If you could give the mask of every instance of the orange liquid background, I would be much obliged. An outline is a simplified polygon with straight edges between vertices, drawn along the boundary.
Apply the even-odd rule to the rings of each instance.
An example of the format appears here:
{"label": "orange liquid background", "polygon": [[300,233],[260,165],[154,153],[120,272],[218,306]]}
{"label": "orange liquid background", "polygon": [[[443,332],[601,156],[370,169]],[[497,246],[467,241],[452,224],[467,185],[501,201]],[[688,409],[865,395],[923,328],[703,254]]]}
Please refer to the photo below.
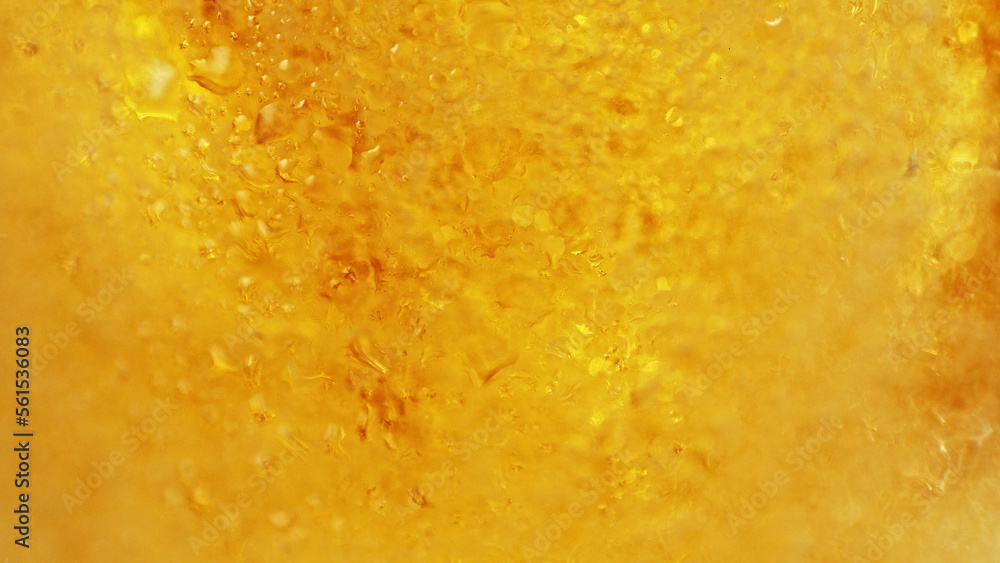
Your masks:
{"label": "orange liquid background", "polygon": [[0,275],[2,355],[10,370],[0,391],[3,430],[14,432],[14,328],[31,327],[31,549],[15,546],[14,438],[1,456],[0,552],[12,561],[996,561],[1000,530],[998,367],[997,14],[989,2],[662,4],[632,2],[250,2],[5,3],[0,9],[0,76],[5,87],[0,110]]}

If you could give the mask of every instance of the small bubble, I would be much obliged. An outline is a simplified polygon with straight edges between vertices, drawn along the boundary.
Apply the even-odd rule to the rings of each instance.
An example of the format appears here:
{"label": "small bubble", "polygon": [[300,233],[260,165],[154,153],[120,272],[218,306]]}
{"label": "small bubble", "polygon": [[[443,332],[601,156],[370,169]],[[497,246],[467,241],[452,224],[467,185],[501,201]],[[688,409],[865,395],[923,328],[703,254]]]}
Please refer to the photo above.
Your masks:
{"label": "small bubble", "polygon": [[192,497],[193,502],[197,506],[204,507],[210,505],[210,498],[208,493],[204,486],[199,485],[194,489]]}
{"label": "small bubble", "polygon": [[520,206],[516,206],[512,211],[512,219],[517,225],[525,228],[531,226],[534,220],[534,207],[526,205],[522,205]]}
{"label": "small bubble", "polygon": [[248,132],[252,128],[252,124],[249,118],[244,115],[237,115],[234,119],[234,131],[237,133],[244,133]]}
{"label": "small bubble", "polygon": [[951,151],[949,164],[950,168],[953,172],[964,171],[969,171],[977,166],[979,159],[979,149],[974,143],[967,141],[962,141],[955,146]]}
{"label": "small bubble", "polygon": [[439,73],[434,73],[429,76],[429,82],[432,87],[438,89],[442,88],[446,84],[447,80],[447,76],[443,74]]}
{"label": "small bubble", "polygon": [[970,43],[978,37],[978,24],[973,21],[967,21],[958,26],[958,36],[959,40],[962,44],[966,44]]}

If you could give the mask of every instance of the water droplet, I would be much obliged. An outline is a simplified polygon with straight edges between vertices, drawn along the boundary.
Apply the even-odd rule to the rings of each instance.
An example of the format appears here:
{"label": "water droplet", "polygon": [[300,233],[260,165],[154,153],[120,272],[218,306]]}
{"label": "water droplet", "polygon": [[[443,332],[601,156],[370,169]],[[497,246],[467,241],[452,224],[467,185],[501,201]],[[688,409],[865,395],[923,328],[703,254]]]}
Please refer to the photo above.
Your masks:
{"label": "water droplet", "polygon": [[512,220],[519,226],[524,228],[531,226],[534,220],[533,213],[534,215],[534,207],[526,205],[519,206],[516,206],[512,211]]}
{"label": "water droplet", "polygon": [[255,134],[257,142],[262,144],[285,135],[289,132],[293,118],[292,110],[286,104],[275,102],[261,108],[257,116],[255,127]]}
{"label": "water droplet", "polygon": [[244,75],[244,66],[238,57],[227,47],[217,47],[211,50],[210,56],[206,59],[197,60],[192,62],[193,70],[190,78],[203,87],[217,94],[226,94],[234,91],[240,84]]}
{"label": "water droplet", "polygon": [[967,44],[978,38],[978,24],[973,21],[967,21],[958,26],[958,35],[959,41],[963,44]]}
{"label": "water droplet", "polygon": [[979,156],[979,149],[974,143],[967,141],[961,141],[951,151],[950,156],[949,167],[953,172],[966,171],[971,171],[978,164]]}
{"label": "water droplet", "polygon": [[438,89],[442,87],[446,84],[447,80],[447,75],[440,73],[434,73],[429,76],[429,83],[433,88]]}
{"label": "water droplet", "polygon": [[220,346],[213,346],[210,351],[213,362],[213,368],[219,371],[226,372],[231,372],[236,371],[236,369],[229,360],[225,351]]}
{"label": "water droplet", "polygon": [[963,263],[971,259],[975,254],[978,246],[978,242],[974,236],[968,233],[960,233],[944,246],[946,253],[957,263]]}
{"label": "water droplet", "polygon": [[291,522],[291,517],[287,512],[283,511],[276,511],[269,514],[269,519],[274,526],[281,529],[287,528]]}
{"label": "water droplet", "polygon": [[353,149],[349,143],[345,132],[337,128],[327,127],[313,132],[312,140],[316,147],[320,164],[325,170],[336,173],[346,171],[351,165],[353,158]]}
{"label": "water droplet", "polygon": [[264,0],[246,0],[245,5],[245,9],[251,16],[255,16],[260,14],[263,10],[264,4]]}
{"label": "water droplet", "polygon": [[207,490],[203,485],[195,486],[192,497],[193,503],[197,506],[202,507],[207,507],[210,503],[210,497]]}
{"label": "water droplet", "polygon": [[180,100],[169,95],[175,90],[177,71],[171,64],[159,60],[155,60],[137,71],[126,73],[126,82],[125,103],[139,118],[154,117],[176,120]]}
{"label": "water droplet", "polygon": [[517,27],[515,22],[513,9],[499,1],[480,1],[466,4],[462,9],[462,18],[467,27],[467,40],[470,45],[487,51],[498,52],[504,49],[508,36],[516,31]]}
{"label": "water droplet", "polygon": [[556,227],[547,211],[542,210],[537,212],[534,216],[534,222],[533,222],[535,229],[541,232],[548,232]]}

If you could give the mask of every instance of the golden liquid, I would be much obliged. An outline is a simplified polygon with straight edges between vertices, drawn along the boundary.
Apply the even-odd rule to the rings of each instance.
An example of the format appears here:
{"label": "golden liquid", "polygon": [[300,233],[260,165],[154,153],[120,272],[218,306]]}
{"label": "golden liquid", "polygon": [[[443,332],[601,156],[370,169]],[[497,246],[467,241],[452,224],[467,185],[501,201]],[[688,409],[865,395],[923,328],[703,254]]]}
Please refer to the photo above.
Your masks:
{"label": "golden liquid", "polygon": [[[998,328],[997,14],[987,2],[660,3],[631,1],[505,2],[58,2],[0,6],[0,78],[6,86],[0,113],[2,323],[12,359],[14,326],[30,325],[33,339],[31,549],[14,546],[14,518],[7,509],[1,553],[20,561],[997,561],[1000,532]],[[9,482],[0,506],[13,508],[17,490]],[[12,478],[16,459],[0,455]]]}

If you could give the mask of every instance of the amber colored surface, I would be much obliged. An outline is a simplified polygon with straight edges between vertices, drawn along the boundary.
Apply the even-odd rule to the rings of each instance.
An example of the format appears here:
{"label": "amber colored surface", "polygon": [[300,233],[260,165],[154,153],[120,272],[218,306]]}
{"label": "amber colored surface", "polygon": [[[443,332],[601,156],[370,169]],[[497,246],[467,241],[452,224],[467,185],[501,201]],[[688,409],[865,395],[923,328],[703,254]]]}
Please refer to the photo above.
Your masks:
{"label": "amber colored surface", "polygon": [[680,2],[323,1],[7,2],[0,5],[0,267],[1,435],[14,431],[14,329],[31,328],[31,549],[16,547],[13,437],[0,447],[0,554],[12,561],[308,561],[992,562],[1000,560],[1000,337],[997,58],[1000,21],[992,1]]}

